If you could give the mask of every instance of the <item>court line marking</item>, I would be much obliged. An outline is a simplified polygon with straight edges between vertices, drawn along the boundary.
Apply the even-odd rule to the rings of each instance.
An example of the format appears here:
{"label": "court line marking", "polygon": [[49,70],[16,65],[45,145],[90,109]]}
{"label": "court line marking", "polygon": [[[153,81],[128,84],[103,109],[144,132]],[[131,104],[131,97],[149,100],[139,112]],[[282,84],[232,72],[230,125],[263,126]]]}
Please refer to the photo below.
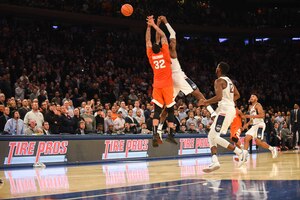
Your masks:
{"label": "court line marking", "polygon": [[[70,200],[86,198],[100,197],[105,196],[117,195],[124,194],[134,193],[138,192],[154,190],[164,189],[177,187],[180,186],[192,185],[199,184],[207,181],[203,181],[189,183],[173,185],[169,186],[157,187],[145,189],[135,190],[119,192],[110,193],[104,194],[94,195],[84,196],[69,198],[65,198],[63,199]],[[153,183],[151,184],[155,184],[157,183]],[[110,189],[112,188],[107,188]],[[119,188],[114,188],[117,189]],[[87,190],[86,192],[88,192]]]}

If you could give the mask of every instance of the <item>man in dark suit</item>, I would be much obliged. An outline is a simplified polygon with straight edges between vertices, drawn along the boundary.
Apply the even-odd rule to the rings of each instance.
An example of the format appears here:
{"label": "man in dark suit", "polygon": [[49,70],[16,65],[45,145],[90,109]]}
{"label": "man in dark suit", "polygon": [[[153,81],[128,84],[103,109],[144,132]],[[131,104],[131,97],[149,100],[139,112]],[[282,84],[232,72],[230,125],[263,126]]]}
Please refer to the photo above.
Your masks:
{"label": "man in dark suit", "polygon": [[10,117],[9,118],[10,113],[10,109],[9,107],[5,107],[4,110],[3,114],[0,118],[0,132],[1,134],[4,130],[5,125],[8,120]]}
{"label": "man in dark suit", "polygon": [[296,135],[298,131],[298,139],[299,137],[298,145],[300,145],[300,113],[299,106],[300,105],[296,104],[295,103],[293,111],[292,109],[291,111],[291,115],[290,120],[291,130],[293,134],[293,145],[295,148],[296,144]]}
{"label": "man in dark suit", "polygon": [[74,127],[74,122],[72,118],[68,115],[68,112],[65,106],[61,106],[61,116],[59,117],[60,125],[60,129],[59,129],[61,134],[66,133],[70,134],[74,134],[73,125]]}
{"label": "man in dark suit", "polygon": [[51,133],[49,123],[46,121],[45,120],[42,124],[43,134],[46,135],[50,135]]}
{"label": "man in dark suit", "polygon": [[137,127],[139,127],[140,126],[137,120],[135,120],[137,119],[133,117],[133,110],[130,109],[128,112],[128,116],[125,118],[125,122],[130,124],[130,129],[132,134],[137,134]]}

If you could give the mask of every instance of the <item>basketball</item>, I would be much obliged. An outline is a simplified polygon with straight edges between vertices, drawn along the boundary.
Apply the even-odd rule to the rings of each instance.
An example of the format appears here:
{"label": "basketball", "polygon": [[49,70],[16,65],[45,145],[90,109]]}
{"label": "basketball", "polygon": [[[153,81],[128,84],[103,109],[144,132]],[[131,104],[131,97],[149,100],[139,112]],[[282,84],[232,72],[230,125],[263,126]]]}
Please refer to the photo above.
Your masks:
{"label": "basketball", "polygon": [[125,4],[124,5],[123,4],[121,8],[121,12],[124,16],[128,17],[128,16],[132,15],[133,11],[133,7],[129,4]]}

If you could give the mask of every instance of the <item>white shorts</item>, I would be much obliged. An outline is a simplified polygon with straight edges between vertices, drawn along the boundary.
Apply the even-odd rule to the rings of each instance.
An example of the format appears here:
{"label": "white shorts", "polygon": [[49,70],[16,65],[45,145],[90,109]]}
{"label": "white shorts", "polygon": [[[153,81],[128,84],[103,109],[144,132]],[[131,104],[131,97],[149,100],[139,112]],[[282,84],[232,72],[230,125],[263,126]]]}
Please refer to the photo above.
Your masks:
{"label": "white shorts", "polygon": [[252,139],[258,139],[263,140],[264,136],[264,133],[266,125],[264,122],[261,122],[257,124],[252,126],[246,133],[246,135],[250,135],[254,138]]}
{"label": "white shorts", "polygon": [[220,134],[227,134],[228,129],[232,122],[235,116],[236,112],[235,107],[233,106],[221,106],[223,107],[218,107],[216,110],[216,114],[217,114],[212,125],[211,124],[210,130],[208,134],[208,138],[210,146],[210,147],[215,146],[217,146],[217,144],[214,140],[214,139],[216,136],[220,136]]}
{"label": "white shorts", "polygon": [[187,77],[183,72],[173,72],[172,76],[173,80],[174,94],[174,98],[176,98],[176,97],[181,90],[186,96],[194,91],[194,88],[192,87],[196,87],[195,90],[197,87],[198,86],[191,86],[187,80],[186,81]]}

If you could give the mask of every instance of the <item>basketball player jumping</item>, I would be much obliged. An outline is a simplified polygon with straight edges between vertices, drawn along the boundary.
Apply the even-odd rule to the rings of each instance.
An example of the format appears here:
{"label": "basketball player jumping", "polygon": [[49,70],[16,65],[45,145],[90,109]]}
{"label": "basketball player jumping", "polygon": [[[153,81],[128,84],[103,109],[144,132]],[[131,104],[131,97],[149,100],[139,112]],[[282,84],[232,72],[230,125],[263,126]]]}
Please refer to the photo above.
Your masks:
{"label": "basketball player jumping", "polygon": [[[191,94],[196,97],[197,100],[200,101],[200,99],[205,99],[205,98],[195,83],[190,79],[189,79],[183,71],[180,64],[177,56],[176,45],[176,33],[169,23],[168,22],[165,16],[159,16],[157,20],[157,25],[158,27],[162,21],[165,25],[167,29],[170,34],[170,41],[169,48],[171,60],[172,76],[173,80],[174,94],[174,98],[175,98],[181,90],[185,95]],[[167,111],[163,110],[157,132],[159,133],[160,137],[162,137],[162,127],[167,115]],[[159,44],[160,40],[160,36],[157,31],[156,36],[156,44]],[[212,114],[214,111],[212,107],[208,105],[208,111]]]}
{"label": "basketball player jumping", "polygon": [[216,155],[217,153],[217,145],[221,145],[221,146],[230,150],[237,154],[239,158],[239,162],[238,166],[240,167],[246,160],[247,151],[243,151],[241,148],[235,147],[226,140],[219,135],[222,134],[226,134],[230,125],[234,118],[236,112],[235,109],[235,105],[234,101],[238,99],[240,95],[237,89],[230,79],[226,75],[230,68],[228,64],[224,62],[220,62],[217,66],[216,71],[217,78],[214,83],[215,92],[215,96],[207,100],[200,100],[200,105],[206,106],[211,104],[218,103],[218,107],[216,110],[217,115],[214,121],[208,134],[208,140],[210,145],[212,157],[212,162],[209,167],[203,170],[203,171],[207,173],[211,172],[220,168],[220,164]]}
{"label": "basketball player jumping", "polygon": [[[156,25],[154,21],[153,16],[147,16],[147,24],[148,24],[146,32],[146,50],[148,59],[151,66],[153,70],[154,75],[153,86],[152,101],[155,105],[154,109],[153,126],[153,139],[152,143],[153,147],[157,147],[159,142],[160,138],[157,132],[157,128],[159,121],[160,115],[164,106],[166,106],[166,110],[168,114],[168,125],[170,129],[168,136],[168,140],[173,143],[177,144],[174,138],[174,122],[174,107],[175,103],[173,95],[173,83],[171,65],[171,61],[169,49],[168,41],[164,32]],[[158,33],[160,35],[162,47],[157,44],[152,45],[151,38],[151,27],[153,27]]]}
{"label": "basketball player jumping", "polygon": [[249,108],[250,115],[244,115],[244,118],[248,118],[251,120],[243,127],[247,128],[252,123],[252,127],[246,132],[246,134],[244,142],[244,148],[248,155],[249,140],[250,141],[251,139],[255,139],[256,144],[259,146],[270,150],[273,158],[276,158],[278,154],[277,148],[269,145],[265,142],[263,141],[264,133],[266,125],[264,121],[265,113],[262,106],[258,101],[258,99],[257,95],[253,94],[252,94],[249,100],[251,104]]}

